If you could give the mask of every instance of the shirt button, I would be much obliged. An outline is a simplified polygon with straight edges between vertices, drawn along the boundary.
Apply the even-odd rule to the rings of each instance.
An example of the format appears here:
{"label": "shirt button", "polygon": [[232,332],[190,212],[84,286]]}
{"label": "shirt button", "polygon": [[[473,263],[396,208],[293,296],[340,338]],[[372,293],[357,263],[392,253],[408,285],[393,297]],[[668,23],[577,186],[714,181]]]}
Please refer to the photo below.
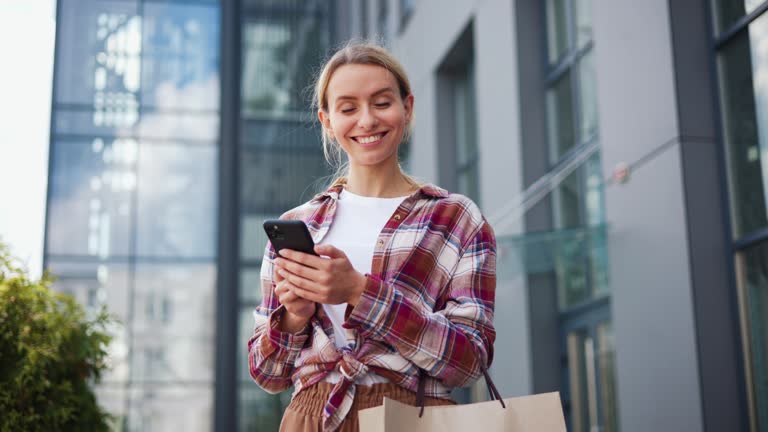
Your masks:
{"label": "shirt button", "polygon": [[395,214],[394,217],[395,220],[398,221],[401,219],[401,215],[399,214]]}
{"label": "shirt button", "polygon": [[384,241],[382,240],[378,240],[378,242],[377,242],[379,246],[383,246],[384,245]]}

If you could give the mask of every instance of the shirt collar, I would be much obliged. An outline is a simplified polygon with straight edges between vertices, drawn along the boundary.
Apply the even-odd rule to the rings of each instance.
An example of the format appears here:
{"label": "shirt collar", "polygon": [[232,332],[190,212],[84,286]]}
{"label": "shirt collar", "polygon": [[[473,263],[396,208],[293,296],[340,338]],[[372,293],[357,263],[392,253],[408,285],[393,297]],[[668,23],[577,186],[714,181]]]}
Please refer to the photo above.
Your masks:
{"label": "shirt collar", "polygon": [[[418,193],[428,197],[440,199],[448,197],[450,192],[433,184],[426,183],[420,186],[418,190],[411,195],[412,196]],[[343,189],[346,182],[344,180],[340,180],[323,192],[316,195],[313,199],[313,201],[321,201],[329,197],[334,200],[338,200],[340,194]]]}

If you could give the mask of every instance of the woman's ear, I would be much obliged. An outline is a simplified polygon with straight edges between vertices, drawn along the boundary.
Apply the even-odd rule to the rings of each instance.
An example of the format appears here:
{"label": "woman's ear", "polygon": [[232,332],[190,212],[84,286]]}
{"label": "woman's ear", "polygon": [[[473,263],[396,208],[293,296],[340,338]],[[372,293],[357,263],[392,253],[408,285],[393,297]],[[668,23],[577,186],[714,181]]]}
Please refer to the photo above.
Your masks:
{"label": "woman's ear", "polygon": [[332,129],[329,115],[324,110],[320,109],[318,112],[318,118],[323,128],[324,133],[326,133],[331,139],[335,138]]}
{"label": "woman's ear", "polygon": [[409,94],[403,101],[405,110],[405,115],[406,123],[410,121],[412,117],[413,113],[414,103],[414,98],[413,94]]}

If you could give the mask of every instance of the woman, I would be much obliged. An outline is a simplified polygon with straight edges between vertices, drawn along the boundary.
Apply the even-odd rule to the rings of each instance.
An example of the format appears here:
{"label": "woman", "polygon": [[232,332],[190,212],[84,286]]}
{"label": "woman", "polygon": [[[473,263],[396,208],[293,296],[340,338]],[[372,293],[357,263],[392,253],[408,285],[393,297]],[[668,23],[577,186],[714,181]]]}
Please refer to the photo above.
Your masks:
{"label": "woman", "polygon": [[370,44],[349,44],[329,59],[316,82],[315,97],[327,156],[344,152],[349,162],[344,173],[326,191],[281,217],[305,221],[313,236],[318,256],[283,250],[278,257],[268,244],[261,271],[263,301],[254,314],[257,326],[248,344],[250,373],[259,386],[274,394],[295,385],[293,397],[283,416],[281,431],[357,430],[357,410],[380,405],[384,396],[415,405],[420,378],[424,380],[425,405],[454,404],[449,395],[451,388],[466,385],[481,375],[481,369],[491,363],[495,333],[492,322],[494,301],[496,249],[494,233],[472,200],[428,184],[420,185],[400,169],[397,149],[410,129],[413,116],[414,97],[402,66],[383,48]]}

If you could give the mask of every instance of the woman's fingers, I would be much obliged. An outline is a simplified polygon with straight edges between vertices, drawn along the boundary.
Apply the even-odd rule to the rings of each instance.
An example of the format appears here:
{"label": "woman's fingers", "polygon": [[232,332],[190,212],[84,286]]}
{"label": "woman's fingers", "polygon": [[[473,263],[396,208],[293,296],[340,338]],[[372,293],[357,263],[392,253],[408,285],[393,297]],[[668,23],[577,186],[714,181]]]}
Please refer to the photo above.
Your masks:
{"label": "woman's fingers", "polygon": [[317,303],[325,304],[329,303],[326,296],[317,293],[312,291],[306,290],[300,287],[294,287],[293,292],[298,296],[303,299]]}
{"label": "woman's fingers", "polygon": [[291,284],[294,291],[298,288],[302,289],[303,291],[307,291],[322,295],[326,293],[327,290],[321,285],[313,281],[292,273],[286,270],[281,270],[278,270],[278,272],[285,280]]}
{"label": "woman's fingers", "polygon": [[289,272],[303,278],[317,281],[322,279],[325,273],[314,268],[286,259],[279,258],[274,261],[278,269],[277,273],[281,278],[285,277],[278,271],[281,269],[287,270]]}
{"label": "woman's fingers", "polygon": [[282,257],[287,259],[314,269],[323,270],[328,270],[330,265],[330,260],[328,259],[305,253],[291,250],[283,249],[280,253]]}

